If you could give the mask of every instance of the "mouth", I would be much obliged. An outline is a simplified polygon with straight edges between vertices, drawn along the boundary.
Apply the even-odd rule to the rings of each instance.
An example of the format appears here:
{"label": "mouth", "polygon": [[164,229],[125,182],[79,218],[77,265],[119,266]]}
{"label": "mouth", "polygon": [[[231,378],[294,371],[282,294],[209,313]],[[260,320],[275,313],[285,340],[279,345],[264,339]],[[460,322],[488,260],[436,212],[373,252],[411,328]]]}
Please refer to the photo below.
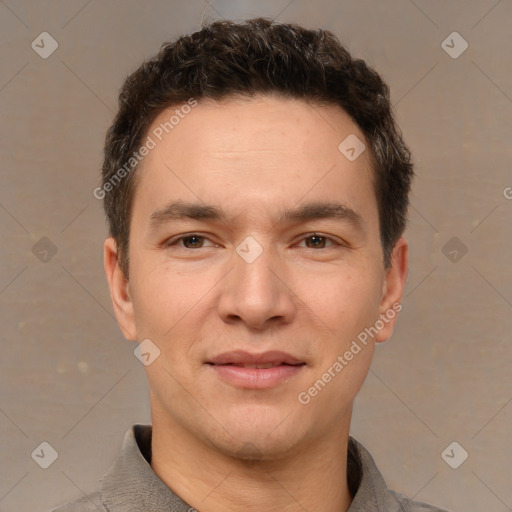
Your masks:
{"label": "mouth", "polygon": [[302,361],[287,353],[274,351],[260,354],[249,353],[244,351],[235,351],[218,355],[206,363],[222,381],[232,386],[243,389],[267,389],[286,383],[306,366],[306,362]]}
{"label": "mouth", "polygon": [[267,368],[280,365],[286,365],[293,366],[305,364],[305,362],[288,353],[280,351],[269,351],[261,353],[253,353],[241,350],[237,350],[219,354],[206,363],[216,365],[228,365],[246,367]]}
{"label": "mouth", "polygon": [[[290,364],[282,362],[270,362],[268,363],[255,363],[257,364],[251,363],[226,363],[221,366],[232,366],[240,368],[263,369],[274,368],[278,366],[301,366],[306,364],[304,363]],[[207,364],[215,365],[215,363],[209,363]]]}

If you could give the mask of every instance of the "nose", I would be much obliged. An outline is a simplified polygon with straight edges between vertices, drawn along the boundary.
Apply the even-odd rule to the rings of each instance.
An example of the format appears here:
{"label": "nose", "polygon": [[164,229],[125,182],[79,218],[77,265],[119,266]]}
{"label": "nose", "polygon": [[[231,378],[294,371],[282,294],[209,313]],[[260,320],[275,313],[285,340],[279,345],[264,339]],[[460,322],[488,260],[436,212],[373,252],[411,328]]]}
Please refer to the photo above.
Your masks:
{"label": "nose", "polygon": [[263,330],[270,327],[292,322],[296,311],[296,298],[293,292],[293,287],[283,261],[270,249],[266,248],[254,261],[247,260],[237,254],[233,255],[233,268],[222,282],[218,307],[218,312],[225,323],[245,323],[249,328]]}

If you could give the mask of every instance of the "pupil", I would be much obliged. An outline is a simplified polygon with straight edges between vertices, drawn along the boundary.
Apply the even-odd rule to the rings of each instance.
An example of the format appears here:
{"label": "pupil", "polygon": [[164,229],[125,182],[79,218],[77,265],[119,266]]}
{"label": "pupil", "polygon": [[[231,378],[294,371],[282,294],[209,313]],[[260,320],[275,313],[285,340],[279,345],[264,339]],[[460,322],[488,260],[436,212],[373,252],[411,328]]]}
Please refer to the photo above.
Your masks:
{"label": "pupil", "polygon": [[191,237],[187,237],[185,240],[186,245],[190,245],[197,246],[200,237],[196,236],[189,236]]}
{"label": "pupil", "polygon": [[[311,236],[310,239],[311,242],[314,247],[317,247],[322,245],[323,237],[319,236]],[[315,243],[318,242],[320,243]]]}

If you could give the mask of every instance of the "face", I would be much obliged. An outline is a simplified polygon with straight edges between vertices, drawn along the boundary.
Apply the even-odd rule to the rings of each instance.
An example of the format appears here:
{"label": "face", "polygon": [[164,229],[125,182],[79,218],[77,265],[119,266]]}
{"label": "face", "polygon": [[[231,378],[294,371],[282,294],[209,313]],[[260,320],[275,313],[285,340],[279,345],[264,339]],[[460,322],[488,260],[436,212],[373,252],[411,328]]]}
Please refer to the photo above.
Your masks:
{"label": "face", "polygon": [[[105,245],[106,270],[115,311],[125,337],[140,341],[149,339],[161,352],[145,369],[150,383],[153,423],[191,433],[194,439],[228,455],[278,457],[348,432],[352,403],[367,374],[375,341],[385,341],[392,331],[406,274],[407,252],[403,238],[395,246],[390,269],[384,268],[371,164],[367,149],[352,162],[337,147],[351,133],[364,142],[364,136],[349,116],[337,107],[317,107],[301,101],[264,96],[251,100],[202,101],[166,133],[145,158],[139,172],[132,213],[129,249],[130,262],[129,281],[124,280],[117,261],[115,242],[109,238]],[[152,133],[174,113],[175,107],[159,114],[148,133]]]}

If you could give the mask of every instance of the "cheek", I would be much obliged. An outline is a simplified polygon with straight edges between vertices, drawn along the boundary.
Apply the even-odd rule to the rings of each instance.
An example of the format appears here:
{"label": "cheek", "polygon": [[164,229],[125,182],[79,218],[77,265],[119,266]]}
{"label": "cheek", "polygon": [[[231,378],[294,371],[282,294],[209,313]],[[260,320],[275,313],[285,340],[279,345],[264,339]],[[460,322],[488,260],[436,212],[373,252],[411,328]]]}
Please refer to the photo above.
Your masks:
{"label": "cheek", "polygon": [[178,271],[173,271],[168,264],[156,266],[147,270],[139,269],[132,274],[135,281],[134,294],[134,312],[139,334],[149,338],[163,339],[173,337],[173,332],[182,328],[186,323],[187,315],[194,315],[206,305],[208,291],[211,287],[206,275],[199,279],[190,275],[183,275]]}
{"label": "cheek", "polygon": [[312,413],[321,417],[327,422],[338,420],[349,410],[367,375],[371,362],[374,346],[369,337],[363,337],[366,328],[374,324],[379,314],[380,293],[381,289],[375,272],[355,273],[343,277],[339,274],[328,279],[316,279],[315,293],[308,296],[307,305],[313,312],[309,317],[318,324],[313,327],[313,333],[322,331],[322,335],[316,341],[317,358],[312,368],[311,377],[298,398],[300,403],[311,401],[310,405]]}
{"label": "cheek", "polygon": [[[340,268],[335,272],[316,276],[312,274],[299,285],[300,290],[297,294],[304,302],[313,315],[328,331],[342,342],[357,335],[361,330],[373,323],[378,316],[382,285],[375,271],[369,268],[364,271],[360,269],[344,269]],[[298,279],[297,284],[302,282]]]}

